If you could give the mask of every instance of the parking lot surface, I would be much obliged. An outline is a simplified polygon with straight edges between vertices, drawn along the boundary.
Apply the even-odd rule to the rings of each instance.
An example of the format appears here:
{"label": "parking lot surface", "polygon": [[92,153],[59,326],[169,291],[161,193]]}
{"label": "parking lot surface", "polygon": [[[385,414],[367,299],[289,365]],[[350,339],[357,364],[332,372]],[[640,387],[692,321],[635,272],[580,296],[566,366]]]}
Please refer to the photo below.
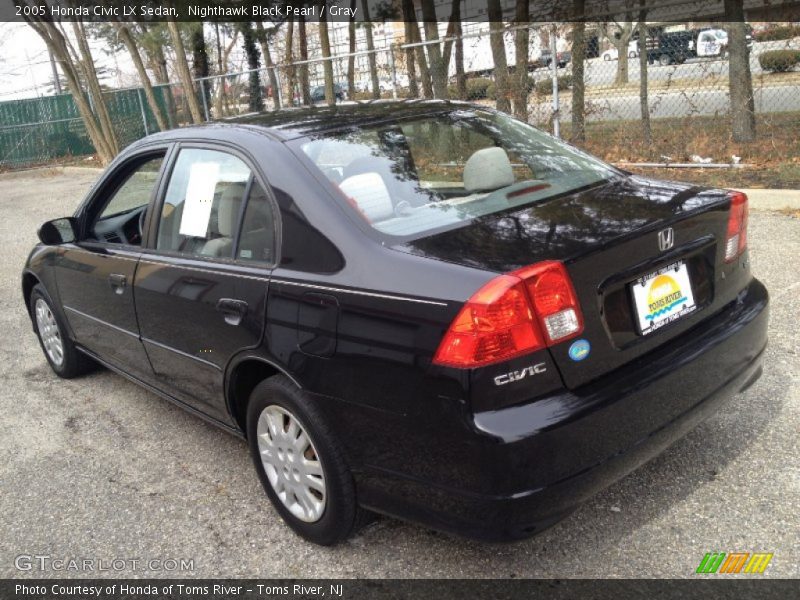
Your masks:
{"label": "parking lot surface", "polygon": [[[345,544],[323,549],[300,540],[282,523],[259,486],[245,443],[186,413],[119,376],[104,370],[67,382],[52,374],[35,338],[21,300],[20,273],[41,221],[71,214],[96,174],[29,175],[0,181],[0,282],[0,577],[153,576],[236,577],[691,577],[706,552],[772,552],[774,556],[763,577],[800,577],[800,451],[800,346],[797,333],[800,310],[800,219],[784,214],[754,211],[749,224],[753,270],[772,292],[770,339],[763,378],[723,410],[660,456],[585,504],[569,518],[536,538],[507,545],[483,545],[383,517]],[[80,572],[46,569],[17,570],[14,559],[21,555],[45,555],[55,559],[127,560],[124,569]],[[193,560],[191,571],[164,570],[163,560]]]}

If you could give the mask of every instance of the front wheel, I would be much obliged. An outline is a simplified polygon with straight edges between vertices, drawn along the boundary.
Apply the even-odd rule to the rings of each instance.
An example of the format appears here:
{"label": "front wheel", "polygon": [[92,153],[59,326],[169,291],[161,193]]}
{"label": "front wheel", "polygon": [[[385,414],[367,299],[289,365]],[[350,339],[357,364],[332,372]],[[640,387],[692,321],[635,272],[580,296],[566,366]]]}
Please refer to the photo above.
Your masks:
{"label": "front wheel", "polygon": [[356,504],[354,483],[342,451],[320,412],[304,393],[285,377],[277,376],[261,382],[252,393],[247,410],[247,436],[254,465],[268,497],[285,522],[299,535],[309,541],[322,545],[333,545],[346,539],[367,521],[368,514]]}
{"label": "front wheel", "polygon": [[89,371],[96,365],[93,361],[79,352],[67,334],[65,325],[55,308],[46,290],[42,284],[36,284],[33,289],[30,298],[29,308],[40,345],[51,368],[61,378],[73,378]]}
{"label": "front wheel", "polygon": [[659,57],[659,64],[662,66],[669,66],[672,62],[672,58],[668,55],[664,54]]}

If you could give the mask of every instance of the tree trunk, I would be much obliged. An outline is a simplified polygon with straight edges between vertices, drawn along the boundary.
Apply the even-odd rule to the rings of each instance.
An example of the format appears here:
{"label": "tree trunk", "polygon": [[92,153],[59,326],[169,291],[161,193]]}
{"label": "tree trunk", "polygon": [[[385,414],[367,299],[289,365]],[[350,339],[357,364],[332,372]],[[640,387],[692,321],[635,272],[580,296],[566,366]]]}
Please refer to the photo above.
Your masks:
{"label": "tree trunk", "polygon": [[[325,97],[326,103],[330,106],[335,105],[336,101],[334,86],[333,65],[331,60],[324,60],[323,65],[324,79]],[[323,59],[330,59],[331,54],[328,25],[326,14],[322,12],[319,22],[319,34],[321,47],[321,51]]]}
{"label": "tree trunk", "polygon": [[202,83],[198,82],[198,102],[204,109],[210,106],[209,82],[205,78],[210,74],[209,65],[205,39],[204,35],[203,22],[192,24],[191,34],[191,38],[193,65],[193,73],[195,80],[203,79]]}
{"label": "tree trunk", "polygon": [[87,42],[85,29],[82,21],[74,21],[72,24],[81,57],[80,66],[91,97],[94,104],[94,111],[98,117],[98,121],[111,150],[115,156],[119,151],[116,133],[112,121],[108,112],[96,72],[93,59]]}
{"label": "tree trunk", "polygon": [[[405,54],[406,68],[408,73],[409,85],[409,98],[419,98],[419,90],[416,72],[416,54],[414,48],[405,48]],[[402,4],[402,9],[404,21],[405,43],[410,44],[413,40],[413,35],[411,25],[411,20],[413,17],[413,9],[411,16],[406,13],[408,3],[404,1]]]}
{"label": "tree trunk", "polygon": [[466,99],[467,95],[466,80],[466,76],[464,66],[464,49],[462,35],[462,27],[460,19],[456,24],[455,34],[457,37],[455,44],[455,59],[456,81],[457,91],[459,99]]}
{"label": "tree trunk", "polygon": [[274,64],[269,47],[269,37],[261,21],[255,21],[256,31],[256,35],[259,41],[263,58],[267,69],[267,74],[270,81],[271,95],[273,102],[273,108],[277,110],[281,109],[281,103],[279,91],[279,84]]}
{"label": "tree trunk", "polygon": [[[518,29],[515,33],[515,83],[513,92],[514,104],[514,114],[517,118],[527,122],[528,118],[528,65],[529,29]],[[529,19],[529,0],[517,0],[515,18],[517,27],[525,25]]]}
{"label": "tree trunk", "polygon": [[507,113],[511,111],[511,105],[508,92],[508,72],[504,38],[503,34],[502,11],[500,0],[488,0],[488,19],[491,27],[490,42],[495,67],[494,71],[495,81],[496,109]]}
{"label": "tree trunk", "polygon": [[[424,46],[419,45],[414,48],[414,52],[416,56],[423,97],[427,99],[433,98],[433,89],[431,83],[431,74],[429,69]],[[421,42],[421,37],[412,0],[402,0],[403,13],[408,25],[410,36],[407,41],[412,44],[417,44]]]}
{"label": "tree trunk", "polygon": [[354,54],[356,51],[356,25],[355,18],[356,0],[350,0],[351,14],[348,25],[348,32],[349,50],[347,76],[348,90],[348,96],[350,100],[354,99],[356,94],[355,79],[355,58]]}
{"label": "tree trunk", "polygon": [[443,63],[441,48],[439,43],[438,26],[435,7],[434,0],[421,0],[421,4],[426,38],[426,42],[434,42],[427,45],[428,54],[430,66],[430,72],[433,85],[434,96],[438,99],[448,99],[447,78],[447,71],[446,67]]}
{"label": "tree trunk", "polygon": [[[218,77],[216,80],[216,91],[214,103],[214,116],[218,119],[222,118],[223,96],[226,82],[224,77]],[[215,21],[214,25],[216,42],[217,56],[217,75],[222,75],[227,71],[223,66],[223,53],[222,46],[219,23]]]}
{"label": "tree trunk", "polygon": [[127,26],[123,23],[115,22],[113,24],[118,34],[119,39],[126,47],[131,57],[143,87],[148,104],[156,120],[158,126],[161,131],[170,129],[155,96],[151,81],[146,71],[142,58]]}
{"label": "tree trunk", "polygon": [[186,58],[185,49],[176,21],[168,21],[167,24],[174,49],[176,58],[176,67],[178,75],[184,89],[184,96],[188,104],[189,111],[192,122],[198,124],[203,122],[203,116],[195,94],[191,75]]}
{"label": "tree trunk", "polygon": [[259,72],[260,62],[253,29],[251,22],[241,22],[239,25],[243,38],[243,48],[247,58],[249,73],[249,81],[248,92],[249,100],[248,107],[251,112],[260,112],[264,110],[264,105],[263,96]]}
{"label": "tree trunk", "polygon": [[646,12],[645,5],[646,0],[640,0],[641,8],[638,27],[639,35],[638,47],[640,74],[640,106],[643,140],[648,149],[652,143],[652,133],[650,119],[649,103],[648,80],[648,54],[646,41],[647,37]]}
{"label": "tree trunk", "polygon": [[615,79],[615,84],[622,85],[629,83],[628,56],[628,42],[625,42],[624,46],[620,49],[618,49],[618,54],[617,71]]}
{"label": "tree trunk", "polygon": [[380,99],[380,86],[378,74],[376,56],[374,52],[374,41],[372,27],[369,11],[368,0],[362,0],[363,14],[365,32],[366,36],[367,50],[369,51],[368,58],[372,89],[372,95],[373,99]]}
{"label": "tree trunk", "polygon": [[[571,114],[571,142],[585,142],[585,65],[586,51],[585,22],[578,21],[573,25],[572,48],[572,91]],[[584,0],[575,0],[573,7],[576,15],[582,15],[584,10]]]}
{"label": "tree trunk", "polygon": [[301,62],[300,69],[300,81],[302,93],[303,104],[308,105],[312,104],[310,88],[309,73],[307,61],[308,59],[308,54],[306,30],[306,22],[304,16],[300,16],[298,21],[299,29],[298,33],[299,35],[300,57]]}
{"label": "tree trunk", "polygon": [[287,21],[287,30],[285,36],[285,63],[287,66],[287,79],[288,95],[290,106],[295,106],[296,69],[294,65],[293,47],[294,29],[294,22],[290,16]]}
{"label": "tree trunk", "polygon": [[743,0],[725,0],[725,11],[730,20],[728,25],[729,41],[728,45],[729,57],[729,91],[730,95],[733,139],[737,142],[750,142],[756,139],[755,107],[752,86],[752,79],[749,62],[749,54],[746,44],[746,32],[744,20]]}
{"label": "tree trunk", "polygon": [[85,126],[87,133],[96,151],[101,164],[106,165],[110,163],[115,154],[112,150],[89,103],[80,83],[81,78],[69,52],[64,36],[51,21],[36,21],[29,17],[24,18],[46,44],[60,65],[70,92]]}

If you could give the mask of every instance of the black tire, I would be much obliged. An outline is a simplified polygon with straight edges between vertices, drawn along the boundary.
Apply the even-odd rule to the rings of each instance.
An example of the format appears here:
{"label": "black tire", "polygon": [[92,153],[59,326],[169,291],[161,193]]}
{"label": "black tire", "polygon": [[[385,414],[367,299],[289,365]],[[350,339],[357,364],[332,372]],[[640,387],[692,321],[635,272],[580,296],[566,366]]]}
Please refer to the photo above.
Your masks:
{"label": "black tire", "polygon": [[[357,506],[354,482],[342,450],[319,410],[296,385],[284,376],[278,375],[262,381],[253,391],[249,400],[247,412],[247,437],[254,465],[268,497],[285,522],[299,535],[310,542],[326,546],[337,544],[348,538],[370,520],[370,513]],[[277,407],[289,413],[300,425],[310,440],[322,468],[325,487],[325,500],[324,509],[319,519],[313,522],[304,521],[293,514],[278,496],[267,475],[261,457],[258,439],[258,421],[263,411],[269,407]]]}
{"label": "black tire", "polygon": [[[96,363],[77,349],[67,333],[68,330],[60,312],[55,307],[45,288],[42,284],[36,284],[32,290],[29,302],[29,311],[37,337],[45,357],[54,373],[62,378],[69,379],[82,375],[96,368]],[[43,301],[47,306],[54,319],[57,326],[62,349],[63,357],[60,363],[52,358],[45,345],[37,318],[36,308],[39,301]]]}
{"label": "black tire", "polygon": [[662,66],[669,66],[673,61],[671,57],[670,56],[666,54],[662,54],[659,58],[659,64]]}

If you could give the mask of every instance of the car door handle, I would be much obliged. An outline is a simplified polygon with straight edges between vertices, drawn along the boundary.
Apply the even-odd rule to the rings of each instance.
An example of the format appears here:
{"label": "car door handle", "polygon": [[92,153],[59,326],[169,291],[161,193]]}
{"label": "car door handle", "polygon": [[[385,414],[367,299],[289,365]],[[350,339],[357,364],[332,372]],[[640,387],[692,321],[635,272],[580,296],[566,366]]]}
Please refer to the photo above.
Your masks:
{"label": "car door handle", "polygon": [[109,275],[109,281],[111,286],[114,290],[116,294],[122,294],[127,284],[127,279],[125,275],[113,273]]}
{"label": "car door handle", "polygon": [[225,322],[230,325],[236,326],[240,324],[243,318],[247,314],[248,304],[245,302],[240,300],[227,298],[221,298],[216,305],[216,309],[224,315]]}

